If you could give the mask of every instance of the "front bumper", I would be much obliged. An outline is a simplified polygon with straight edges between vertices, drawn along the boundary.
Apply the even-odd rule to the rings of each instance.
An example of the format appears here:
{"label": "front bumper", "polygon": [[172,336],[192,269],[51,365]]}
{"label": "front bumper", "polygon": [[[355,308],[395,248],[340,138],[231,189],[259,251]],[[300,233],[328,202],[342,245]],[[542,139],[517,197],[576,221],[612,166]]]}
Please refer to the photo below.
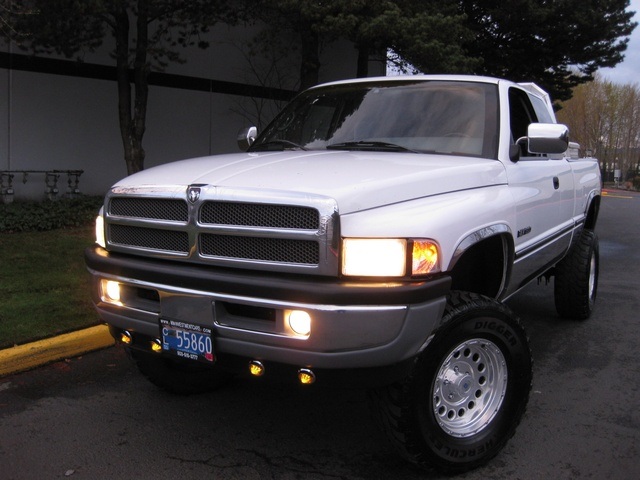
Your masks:
{"label": "front bumper", "polygon": [[[163,318],[211,326],[213,333],[216,353],[220,359],[228,355],[303,367],[325,369],[351,369],[383,367],[400,363],[416,355],[440,322],[450,287],[450,278],[445,276],[430,281],[362,283],[331,278],[275,274],[206,267],[111,253],[95,245],[85,251],[85,260],[92,275],[94,302],[101,318],[112,327],[150,338],[159,337],[159,319]],[[293,309],[308,312],[312,320],[311,334],[302,338],[286,328],[285,313]],[[102,280],[114,280],[123,285],[123,297],[117,305],[105,299],[101,287]]]}

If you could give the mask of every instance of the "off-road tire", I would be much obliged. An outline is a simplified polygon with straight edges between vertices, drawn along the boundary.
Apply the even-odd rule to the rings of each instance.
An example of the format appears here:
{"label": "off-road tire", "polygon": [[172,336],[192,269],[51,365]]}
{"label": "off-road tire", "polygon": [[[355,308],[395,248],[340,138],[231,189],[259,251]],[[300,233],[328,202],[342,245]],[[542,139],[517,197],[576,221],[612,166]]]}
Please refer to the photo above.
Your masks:
{"label": "off-road tire", "polygon": [[202,366],[191,362],[169,359],[159,354],[141,351],[133,349],[127,349],[128,354],[142,374],[152,383],[158,387],[173,394],[184,395],[199,394],[214,391],[230,382],[233,377],[230,373],[212,367]]}
{"label": "off-road tire", "polygon": [[471,293],[452,292],[448,299],[442,323],[423,352],[416,359],[412,371],[402,382],[370,391],[369,399],[374,417],[403,457],[423,468],[434,468],[445,473],[459,473],[480,466],[495,456],[513,435],[526,409],[532,380],[532,358],[527,336],[517,317],[504,305],[492,299]]}
{"label": "off-road tire", "polygon": [[556,310],[561,317],[578,320],[584,320],[590,316],[594,308],[597,292],[599,269],[599,245],[597,235],[591,230],[585,229],[567,255],[555,268],[554,294]]}

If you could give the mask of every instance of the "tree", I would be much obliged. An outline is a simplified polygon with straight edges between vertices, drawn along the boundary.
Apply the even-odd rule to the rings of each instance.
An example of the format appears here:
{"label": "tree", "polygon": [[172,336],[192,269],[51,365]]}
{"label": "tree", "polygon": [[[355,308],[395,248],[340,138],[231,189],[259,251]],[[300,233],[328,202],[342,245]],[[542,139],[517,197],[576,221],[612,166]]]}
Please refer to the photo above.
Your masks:
{"label": "tree", "polygon": [[118,88],[118,106],[120,131],[128,174],[144,169],[145,152],[142,142],[145,131],[149,86],[148,77],[152,70],[163,70],[170,62],[183,62],[178,49],[195,45],[205,49],[208,45],[199,36],[219,20],[232,21],[232,13],[224,1],[212,2],[208,0],[13,0],[16,7],[33,13],[29,15],[9,15],[13,31],[21,32],[22,38],[12,35],[20,47],[38,54],[55,53],[71,58],[85,51],[94,51],[104,43],[107,33],[111,33],[115,41],[115,47],[112,54],[116,64],[116,77]]}
{"label": "tree", "polygon": [[14,3],[14,0],[0,0],[0,37],[9,40],[13,39],[18,40],[26,37],[26,34],[17,30],[14,24],[14,19],[24,16],[35,14],[32,10],[23,5]]}
{"label": "tree", "polygon": [[535,81],[548,91],[555,100],[567,100],[575,86],[592,80],[598,68],[615,66],[623,60],[629,36],[637,24],[631,20],[634,13],[626,10],[630,0],[493,0],[354,0],[347,2],[340,0],[261,0],[254,12],[280,35],[284,32],[291,32],[297,37],[301,55],[300,87],[304,88],[317,83],[321,66],[319,52],[325,42],[341,38],[350,40],[358,50],[357,76],[366,76],[368,59],[371,54],[393,52],[403,66],[409,64],[424,73],[470,73],[508,78],[517,81]]}
{"label": "tree", "polygon": [[298,40],[287,45],[289,51],[299,48],[300,60],[300,90],[317,84],[321,67],[320,54],[324,43],[342,39],[352,42],[358,53],[355,75],[359,77],[368,76],[368,59],[374,54],[384,59],[388,50],[393,50],[398,56],[400,63],[413,62],[425,72],[466,72],[476,65],[477,61],[467,55],[461,44],[471,39],[470,33],[463,24],[464,16],[457,11],[458,2],[453,0],[353,0],[349,2],[342,0],[327,0],[320,2],[312,0],[260,0],[258,8],[254,9],[255,18],[265,22],[269,26],[271,38],[280,37],[287,32]]}
{"label": "tree", "polygon": [[640,147],[640,87],[636,85],[618,85],[600,78],[597,75],[594,81],[580,85],[575,90],[571,99],[561,104],[562,108],[558,113],[558,120],[569,126],[571,138],[581,145],[583,153],[588,149],[599,159],[605,180],[610,181],[614,170],[620,169],[624,180],[629,180],[638,174]]}
{"label": "tree", "polygon": [[623,60],[629,36],[638,24],[631,21],[634,13],[626,10],[630,0],[573,0],[551,1],[529,0],[461,0],[460,11],[467,16],[466,26],[474,32],[473,40],[464,44],[469,55],[484,59],[474,73],[503,77],[519,81],[534,81],[547,90],[555,100],[565,100],[570,98],[572,89],[578,85],[593,80],[594,73],[601,67],[613,67]]}
{"label": "tree", "polygon": [[335,2],[334,8],[324,15],[318,28],[323,33],[331,38],[344,38],[350,40],[358,51],[357,71],[355,76],[364,77],[368,75],[368,62],[371,55],[385,57],[388,51],[393,51],[401,67],[406,66],[407,60],[416,62],[415,66],[424,72],[459,72],[468,71],[476,62],[463,51],[462,42],[471,39],[470,33],[463,25],[464,16],[457,13],[458,2],[451,0],[395,0],[391,1],[369,0],[360,0],[347,3]]}

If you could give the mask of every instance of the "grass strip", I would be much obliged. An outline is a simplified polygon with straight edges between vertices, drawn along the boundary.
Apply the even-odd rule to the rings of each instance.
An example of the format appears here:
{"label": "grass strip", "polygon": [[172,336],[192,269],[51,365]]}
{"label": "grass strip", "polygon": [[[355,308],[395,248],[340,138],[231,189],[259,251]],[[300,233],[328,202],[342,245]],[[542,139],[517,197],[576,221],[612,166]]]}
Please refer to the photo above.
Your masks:
{"label": "grass strip", "polygon": [[8,233],[0,233],[0,349],[52,336],[73,330],[98,324],[99,320],[91,302],[90,289],[90,276],[86,269],[83,255],[84,249],[94,242],[93,226],[88,226],[47,231]]}

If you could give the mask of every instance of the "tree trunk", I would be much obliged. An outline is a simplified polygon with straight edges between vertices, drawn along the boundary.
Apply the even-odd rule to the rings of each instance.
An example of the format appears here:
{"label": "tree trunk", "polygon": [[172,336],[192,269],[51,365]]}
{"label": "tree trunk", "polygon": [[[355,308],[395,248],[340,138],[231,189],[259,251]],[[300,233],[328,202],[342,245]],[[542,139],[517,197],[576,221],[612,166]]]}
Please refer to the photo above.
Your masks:
{"label": "tree trunk", "polygon": [[364,78],[368,76],[369,72],[369,47],[360,45],[358,48],[357,69],[356,78]]}
{"label": "tree trunk", "polygon": [[148,0],[138,0],[137,32],[137,37],[135,57],[133,68],[133,79],[136,97],[132,98],[131,80],[129,70],[129,34],[130,26],[128,13],[124,4],[120,3],[115,12],[116,64],[119,103],[118,104],[119,123],[128,175],[144,169],[145,150],[142,145],[142,141],[146,127],[146,113],[148,97],[148,79],[149,67],[146,60],[147,56],[148,36],[147,24],[148,20]]}
{"label": "tree trunk", "polygon": [[319,72],[320,68],[319,51],[319,38],[317,33],[313,31],[310,24],[300,29],[301,35],[301,55],[300,90],[306,89],[319,83]]}

